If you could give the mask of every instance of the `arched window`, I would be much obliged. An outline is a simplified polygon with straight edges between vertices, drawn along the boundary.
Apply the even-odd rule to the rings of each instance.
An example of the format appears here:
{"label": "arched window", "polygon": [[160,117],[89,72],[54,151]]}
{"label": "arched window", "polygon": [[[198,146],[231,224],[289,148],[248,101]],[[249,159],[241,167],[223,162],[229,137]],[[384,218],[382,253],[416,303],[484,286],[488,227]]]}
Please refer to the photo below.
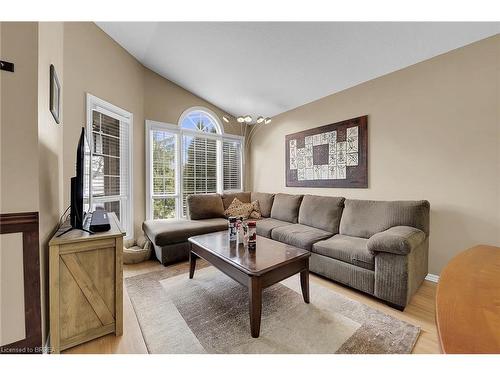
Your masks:
{"label": "arched window", "polygon": [[148,132],[146,142],[147,152],[147,179],[148,183],[147,194],[147,217],[155,219],[179,219],[187,216],[186,198],[192,194],[234,192],[243,190],[243,151],[244,137],[224,133],[222,125],[216,114],[204,107],[191,107],[184,111],[179,118],[178,125],[146,121]]}
{"label": "arched window", "polygon": [[212,112],[207,109],[198,107],[193,107],[185,111],[181,116],[179,120],[179,124],[182,129],[192,130],[199,131],[207,133],[216,134],[223,134],[222,127],[216,115]]}

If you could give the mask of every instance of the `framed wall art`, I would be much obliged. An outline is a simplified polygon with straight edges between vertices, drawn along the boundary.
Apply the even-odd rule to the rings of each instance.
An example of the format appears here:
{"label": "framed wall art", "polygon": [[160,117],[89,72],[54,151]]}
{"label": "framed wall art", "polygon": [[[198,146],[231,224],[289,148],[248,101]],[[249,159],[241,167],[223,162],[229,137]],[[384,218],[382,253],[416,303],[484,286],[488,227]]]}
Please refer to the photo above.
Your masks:
{"label": "framed wall art", "polygon": [[291,187],[318,187],[341,188],[368,188],[368,148],[367,115],[287,135],[285,138],[286,186]]}
{"label": "framed wall art", "polygon": [[50,68],[50,80],[49,105],[49,109],[57,124],[61,123],[60,122],[60,103],[61,89],[60,84],[54,67],[51,63]]}

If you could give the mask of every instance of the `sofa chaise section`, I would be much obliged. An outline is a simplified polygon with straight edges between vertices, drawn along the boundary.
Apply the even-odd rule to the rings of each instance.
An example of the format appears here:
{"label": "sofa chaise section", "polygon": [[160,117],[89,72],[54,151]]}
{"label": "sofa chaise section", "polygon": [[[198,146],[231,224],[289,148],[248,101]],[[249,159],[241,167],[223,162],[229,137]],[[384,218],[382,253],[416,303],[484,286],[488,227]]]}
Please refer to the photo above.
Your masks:
{"label": "sofa chaise section", "polygon": [[[214,194],[203,194],[191,195],[187,197],[188,219],[179,221],[158,219],[145,221],[142,226],[144,232],[153,244],[156,257],[162,264],[166,265],[188,259],[189,255],[189,245],[188,238],[197,235],[226,230],[228,225],[227,221],[224,217],[224,213],[235,197],[245,203],[258,200],[261,210],[263,221],[270,220],[266,223],[268,228],[268,237],[270,237],[270,231],[281,224],[277,221],[273,221],[270,217],[275,194],[252,192],[236,192],[238,193]],[[288,225],[291,223],[285,222],[281,225]],[[264,223],[260,228],[267,228]]]}
{"label": "sofa chaise section", "polygon": [[166,265],[188,259],[189,255],[189,245],[188,238],[195,235],[199,235],[223,230],[227,229],[227,221],[224,217],[224,208],[222,196],[219,194],[201,194],[187,196],[188,220],[146,220],[142,225],[144,233],[150,240],[154,247],[156,258],[164,265]]}
{"label": "sofa chaise section", "polygon": [[146,235],[154,245],[155,255],[160,262],[165,265],[184,260],[188,258],[189,254],[189,244],[187,240],[191,236],[204,234],[223,230],[227,229],[227,220],[223,218],[209,218],[211,219],[173,221],[171,220],[146,220],[143,224],[142,228]]}

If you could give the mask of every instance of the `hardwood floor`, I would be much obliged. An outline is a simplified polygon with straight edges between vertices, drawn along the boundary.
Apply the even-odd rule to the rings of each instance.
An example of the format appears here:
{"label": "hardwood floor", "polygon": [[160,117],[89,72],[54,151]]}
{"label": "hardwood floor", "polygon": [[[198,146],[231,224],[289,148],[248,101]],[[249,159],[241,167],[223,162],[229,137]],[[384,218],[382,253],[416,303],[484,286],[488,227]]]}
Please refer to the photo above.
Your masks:
{"label": "hardwood floor", "polygon": [[[421,333],[412,353],[427,354],[440,353],[435,320],[435,302],[436,284],[428,281],[424,282],[412,299],[404,312],[398,311],[371,297],[310,273],[310,282],[319,284],[329,288],[347,297],[358,301],[405,321],[421,327]],[[63,352],[73,354],[86,353],[107,354],[111,353],[134,354],[147,353],[147,349],[135,314],[125,286],[123,292],[124,301],[123,305],[124,311],[123,336],[119,337],[108,335],[69,349]],[[164,267],[154,260],[134,265],[124,265],[124,278],[161,269]],[[189,262],[185,262],[170,266],[178,273],[187,273],[189,269]],[[204,261],[200,258],[199,263]]]}

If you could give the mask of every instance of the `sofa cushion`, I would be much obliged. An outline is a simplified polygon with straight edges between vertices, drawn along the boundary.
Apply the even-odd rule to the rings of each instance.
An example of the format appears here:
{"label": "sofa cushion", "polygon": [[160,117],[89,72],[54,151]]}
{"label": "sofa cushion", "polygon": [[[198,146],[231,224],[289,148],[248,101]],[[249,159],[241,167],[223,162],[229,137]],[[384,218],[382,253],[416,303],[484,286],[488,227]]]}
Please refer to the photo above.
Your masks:
{"label": "sofa cushion", "polygon": [[189,195],[187,198],[187,202],[189,218],[193,220],[207,219],[212,218],[224,218],[224,208],[221,196],[218,194],[196,194],[194,195]]}
{"label": "sofa cushion", "polygon": [[253,192],[251,194],[251,200],[252,202],[258,199],[262,217],[270,217],[274,199],[274,194],[267,193]]}
{"label": "sofa cushion", "polygon": [[374,270],[375,259],[375,255],[369,252],[367,248],[368,240],[363,238],[346,236],[344,235],[338,234],[329,239],[315,243],[312,247],[312,252],[349,263],[356,266],[371,270]]}
{"label": "sofa cushion", "polygon": [[369,238],[376,233],[384,231],[393,226],[408,226],[417,228],[429,235],[429,214],[430,206],[428,201],[384,201],[354,200],[346,199],[344,203],[344,208],[341,220],[339,233],[347,236]]}
{"label": "sofa cushion", "polygon": [[227,220],[222,218],[211,218],[213,219],[195,220],[185,220],[175,221],[163,219],[151,220],[147,220],[143,223],[142,228],[149,239],[156,245],[161,247],[168,245],[187,241],[189,237],[218,231],[227,230],[228,226]]}
{"label": "sofa cushion", "polygon": [[251,193],[249,192],[238,192],[236,193],[226,193],[222,195],[222,199],[224,208],[224,210],[227,210],[235,198],[238,198],[238,200],[244,203],[250,203],[251,201]]}
{"label": "sofa cushion", "polygon": [[271,218],[279,220],[286,221],[290,223],[297,223],[299,210],[303,195],[296,195],[284,194],[280,193],[275,195],[271,212]]}
{"label": "sofa cushion", "polygon": [[280,227],[272,229],[271,238],[278,241],[310,251],[314,243],[323,240],[332,236],[333,233],[312,227],[300,224],[294,224]]}
{"label": "sofa cushion", "polygon": [[338,233],[341,216],[342,215],[343,205],[345,198],[341,197],[331,197],[311,195],[304,195],[302,202],[300,206],[298,221],[299,223],[327,231],[333,234]]}
{"label": "sofa cushion", "polygon": [[271,218],[265,218],[257,221],[256,229],[257,235],[269,238],[271,238],[271,234],[273,230],[274,229],[279,227],[291,225],[289,224],[291,223],[287,222],[278,220]]}

